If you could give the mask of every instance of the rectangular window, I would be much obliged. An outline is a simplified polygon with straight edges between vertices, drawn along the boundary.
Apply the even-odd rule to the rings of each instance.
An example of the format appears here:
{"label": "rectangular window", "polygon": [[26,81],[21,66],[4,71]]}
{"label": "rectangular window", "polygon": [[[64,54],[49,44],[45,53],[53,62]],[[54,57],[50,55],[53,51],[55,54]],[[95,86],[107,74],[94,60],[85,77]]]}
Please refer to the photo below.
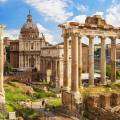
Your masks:
{"label": "rectangular window", "polygon": [[34,43],[31,43],[31,49],[35,48],[34,47]]}

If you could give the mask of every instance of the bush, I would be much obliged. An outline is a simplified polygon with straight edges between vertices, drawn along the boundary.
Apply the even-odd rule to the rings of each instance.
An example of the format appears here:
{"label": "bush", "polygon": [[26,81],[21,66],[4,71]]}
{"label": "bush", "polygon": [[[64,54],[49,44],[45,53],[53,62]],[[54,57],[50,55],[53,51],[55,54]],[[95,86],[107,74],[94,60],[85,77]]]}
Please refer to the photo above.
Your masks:
{"label": "bush", "polygon": [[106,74],[110,79],[111,75],[111,65],[107,65],[106,68]]}
{"label": "bush", "polygon": [[10,63],[8,62],[6,62],[4,66],[4,73],[7,74],[11,72],[12,71],[12,67]]}
{"label": "bush", "polygon": [[42,91],[40,92],[36,92],[34,97],[37,99],[39,99],[49,97],[56,97],[56,94],[52,92],[46,92]]}
{"label": "bush", "polygon": [[[106,68],[106,77],[107,75],[110,79],[111,77],[111,65],[107,65]],[[120,79],[120,71],[116,70],[116,79]]]}
{"label": "bush", "polygon": [[3,120],[5,119],[5,117],[1,112],[0,114],[0,120],[4,119]]}

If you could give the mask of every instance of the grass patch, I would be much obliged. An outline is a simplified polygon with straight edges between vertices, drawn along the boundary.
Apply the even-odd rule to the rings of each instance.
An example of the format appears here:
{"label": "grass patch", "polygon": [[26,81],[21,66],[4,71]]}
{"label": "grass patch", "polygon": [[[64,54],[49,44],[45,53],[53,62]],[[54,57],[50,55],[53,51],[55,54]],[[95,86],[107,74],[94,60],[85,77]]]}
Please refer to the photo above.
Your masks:
{"label": "grass patch", "polygon": [[51,106],[58,107],[62,105],[62,102],[60,98],[54,98],[56,99],[51,99],[48,101],[48,105]]}
{"label": "grass patch", "polygon": [[82,87],[80,88],[80,92],[83,96],[96,95],[107,93],[111,93],[116,92],[116,93],[120,92],[120,83],[115,83],[117,84],[110,84],[101,86],[87,87]]}

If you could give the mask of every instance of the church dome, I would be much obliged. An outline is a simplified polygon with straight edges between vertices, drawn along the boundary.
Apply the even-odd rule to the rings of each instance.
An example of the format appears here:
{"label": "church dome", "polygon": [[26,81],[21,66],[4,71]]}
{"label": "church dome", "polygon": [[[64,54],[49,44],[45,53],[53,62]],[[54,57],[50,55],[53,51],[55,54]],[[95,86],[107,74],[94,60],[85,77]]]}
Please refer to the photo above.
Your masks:
{"label": "church dome", "polygon": [[21,32],[21,37],[25,39],[35,39],[39,37],[39,31],[37,26],[34,22],[33,24],[32,18],[32,14],[31,16],[30,11],[28,15],[27,14],[27,19],[26,23],[22,26],[21,30],[20,34]]}

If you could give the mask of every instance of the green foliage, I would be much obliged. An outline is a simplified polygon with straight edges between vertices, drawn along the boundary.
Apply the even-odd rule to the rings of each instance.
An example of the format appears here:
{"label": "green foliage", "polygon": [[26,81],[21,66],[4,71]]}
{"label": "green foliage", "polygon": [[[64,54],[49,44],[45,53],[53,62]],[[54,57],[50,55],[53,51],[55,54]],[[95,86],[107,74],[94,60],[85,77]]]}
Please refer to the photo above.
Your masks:
{"label": "green foliage", "polygon": [[8,103],[7,105],[6,103],[6,109],[8,112],[12,112],[16,110],[15,109],[13,105]]}
{"label": "green foliage", "polygon": [[58,107],[62,105],[62,102],[60,98],[54,98],[56,99],[51,99],[48,101],[48,105],[51,106]]}
{"label": "green foliage", "polygon": [[100,54],[101,49],[99,48],[97,48],[95,52],[94,50],[94,54],[96,58],[97,57],[101,55]]}
{"label": "green foliage", "polygon": [[116,73],[116,79],[120,79],[120,71],[117,70]]}
{"label": "green foliage", "polygon": [[31,99],[31,97],[22,92],[23,91],[19,88],[14,88],[11,86],[7,85],[6,87],[5,85],[5,95],[6,101],[10,102],[23,101],[29,99]]}
{"label": "green foliage", "polygon": [[33,90],[36,92],[42,92],[45,91],[38,86],[33,86]]}
{"label": "green foliage", "polygon": [[107,65],[106,68],[106,74],[110,79],[111,75],[111,65]]}
{"label": "green foliage", "polygon": [[9,62],[6,61],[5,65],[4,66],[4,73],[10,73],[12,71],[12,67]]}
{"label": "green foliage", "polygon": [[5,117],[1,112],[0,114],[0,120],[4,120],[5,118]]}
{"label": "green foliage", "polygon": [[7,46],[5,47],[6,51],[6,61],[10,63],[10,46]]}
{"label": "green foliage", "polygon": [[26,119],[32,119],[32,120],[36,118],[37,114],[33,109],[27,108],[19,108],[21,109],[17,109],[18,115],[24,117]]}
{"label": "green foliage", "polygon": [[[106,74],[110,79],[111,75],[111,65],[107,65],[106,68]],[[120,79],[120,71],[116,70],[116,79]]]}
{"label": "green foliage", "polygon": [[52,92],[48,91],[50,92],[40,91],[42,92],[36,92],[34,96],[37,100],[38,99],[50,97],[56,97],[56,94]]}
{"label": "green foliage", "polygon": [[34,97],[34,99],[38,99],[50,97],[56,97],[56,94],[55,93],[51,91],[45,92],[42,88],[35,86],[33,88],[35,92]]}

